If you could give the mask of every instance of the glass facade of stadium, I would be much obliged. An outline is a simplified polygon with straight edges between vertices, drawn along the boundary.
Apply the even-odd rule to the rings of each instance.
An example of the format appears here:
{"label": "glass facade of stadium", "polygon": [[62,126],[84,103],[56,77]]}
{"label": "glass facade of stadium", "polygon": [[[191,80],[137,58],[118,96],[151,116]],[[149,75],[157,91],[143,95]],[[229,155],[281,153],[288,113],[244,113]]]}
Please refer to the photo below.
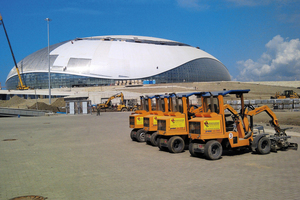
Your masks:
{"label": "glass facade of stadium", "polygon": [[[143,81],[147,80],[155,82],[156,84],[163,83],[171,83],[194,82],[199,82],[222,81],[230,81],[231,79],[230,75],[226,67],[220,62],[216,60],[208,58],[199,58],[186,63],[171,70],[153,76],[147,77],[142,77],[137,79]],[[88,75],[83,76],[75,75],[64,73],[51,73],[51,88],[74,87],[100,86],[109,85],[114,85],[118,81],[127,81],[132,79],[111,79],[97,78],[86,76]],[[22,79],[26,86],[37,89],[48,89],[48,73],[42,72],[36,72],[34,73],[27,73],[21,74]],[[16,89],[19,82],[18,76],[16,75],[6,80],[6,89]]]}

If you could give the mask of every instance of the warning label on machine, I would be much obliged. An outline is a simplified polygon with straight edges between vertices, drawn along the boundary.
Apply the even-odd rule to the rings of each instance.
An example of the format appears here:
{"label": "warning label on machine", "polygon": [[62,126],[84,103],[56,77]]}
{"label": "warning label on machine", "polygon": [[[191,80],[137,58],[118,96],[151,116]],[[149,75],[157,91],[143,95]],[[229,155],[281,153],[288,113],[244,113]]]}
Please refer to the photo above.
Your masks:
{"label": "warning label on machine", "polygon": [[143,123],[143,117],[137,117],[137,125],[143,125],[144,121]]}
{"label": "warning label on machine", "polygon": [[207,121],[204,121],[204,130],[220,130],[220,121],[218,120],[211,120]]}
{"label": "warning label on machine", "polygon": [[185,118],[172,118],[170,121],[170,128],[172,129],[185,128]]}

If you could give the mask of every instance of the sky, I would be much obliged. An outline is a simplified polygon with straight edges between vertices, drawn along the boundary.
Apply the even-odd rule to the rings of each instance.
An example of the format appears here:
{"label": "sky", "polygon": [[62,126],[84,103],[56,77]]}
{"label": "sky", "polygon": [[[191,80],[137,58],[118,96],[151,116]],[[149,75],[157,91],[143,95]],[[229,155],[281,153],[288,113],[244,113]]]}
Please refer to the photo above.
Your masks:
{"label": "sky", "polygon": [[[300,80],[300,0],[294,0],[71,0],[53,0],[49,1],[41,0],[1,0],[0,10],[14,53],[17,62],[38,50],[47,47],[48,43],[46,18],[50,18],[50,45],[77,38],[94,36],[115,35],[131,35],[157,37],[182,42],[201,49],[214,56],[226,66],[234,81],[287,81]],[[0,25],[0,82],[3,88],[9,71],[15,66],[11,54],[2,25]]]}

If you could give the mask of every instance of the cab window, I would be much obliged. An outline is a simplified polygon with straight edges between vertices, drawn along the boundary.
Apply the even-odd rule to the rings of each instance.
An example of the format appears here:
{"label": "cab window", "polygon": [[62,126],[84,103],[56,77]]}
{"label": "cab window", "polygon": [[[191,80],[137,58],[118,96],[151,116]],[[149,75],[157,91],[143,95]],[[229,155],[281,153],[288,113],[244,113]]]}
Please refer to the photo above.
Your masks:
{"label": "cab window", "polygon": [[204,108],[204,112],[214,112],[219,113],[219,104],[218,99],[219,98],[215,97],[211,99],[210,97],[206,97],[205,99],[204,97],[204,101],[203,103],[206,107]]}

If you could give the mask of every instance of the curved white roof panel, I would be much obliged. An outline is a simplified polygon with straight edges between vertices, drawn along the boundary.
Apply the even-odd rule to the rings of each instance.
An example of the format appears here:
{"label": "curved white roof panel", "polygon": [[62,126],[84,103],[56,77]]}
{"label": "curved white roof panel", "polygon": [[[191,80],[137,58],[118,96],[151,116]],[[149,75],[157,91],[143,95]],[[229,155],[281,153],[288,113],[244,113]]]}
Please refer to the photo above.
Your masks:
{"label": "curved white roof panel", "polygon": [[[51,45],[50,49],[51,87],[55,88],[62,87],[79,87],[120,84],[153,83],[197,82],[208,81],[230,81],[231,77],[226,67],[213,56],[197,48],[175,41],[151,37],[135,36],[126,36],[118,35],[116,36],[99,36],[83,38],[79,38]],[[48,55],[48,48],[46,47],[27,56],[18,63],[18,67],[22,77],[24,84],[33,88],[48,88],[48,68],[49,64]],[[13,89],[18,86],[19,82],[15,66],[7,76],[6,85],[7,89]]]}
{"label": "curved white roof panel", "polygon": [[[158,38],[137,36],[98,36],[72,40],[57,44],[51,46],[51,50],[50,54],[51,58],[51,72],[56,73],[61,73],[93,77],[97,78],[120,79],[137,79],[156,75],[177,67],[192,60],[203,58],[210,58],[216,60],[213,56],[197,48],[178,42]],[[48,72],[48,56],[47,47],[28,56],[18,63],[21,73],[44,72]],[[7,79],[16,75],[16,71],[14,67],[9,74]]]}

